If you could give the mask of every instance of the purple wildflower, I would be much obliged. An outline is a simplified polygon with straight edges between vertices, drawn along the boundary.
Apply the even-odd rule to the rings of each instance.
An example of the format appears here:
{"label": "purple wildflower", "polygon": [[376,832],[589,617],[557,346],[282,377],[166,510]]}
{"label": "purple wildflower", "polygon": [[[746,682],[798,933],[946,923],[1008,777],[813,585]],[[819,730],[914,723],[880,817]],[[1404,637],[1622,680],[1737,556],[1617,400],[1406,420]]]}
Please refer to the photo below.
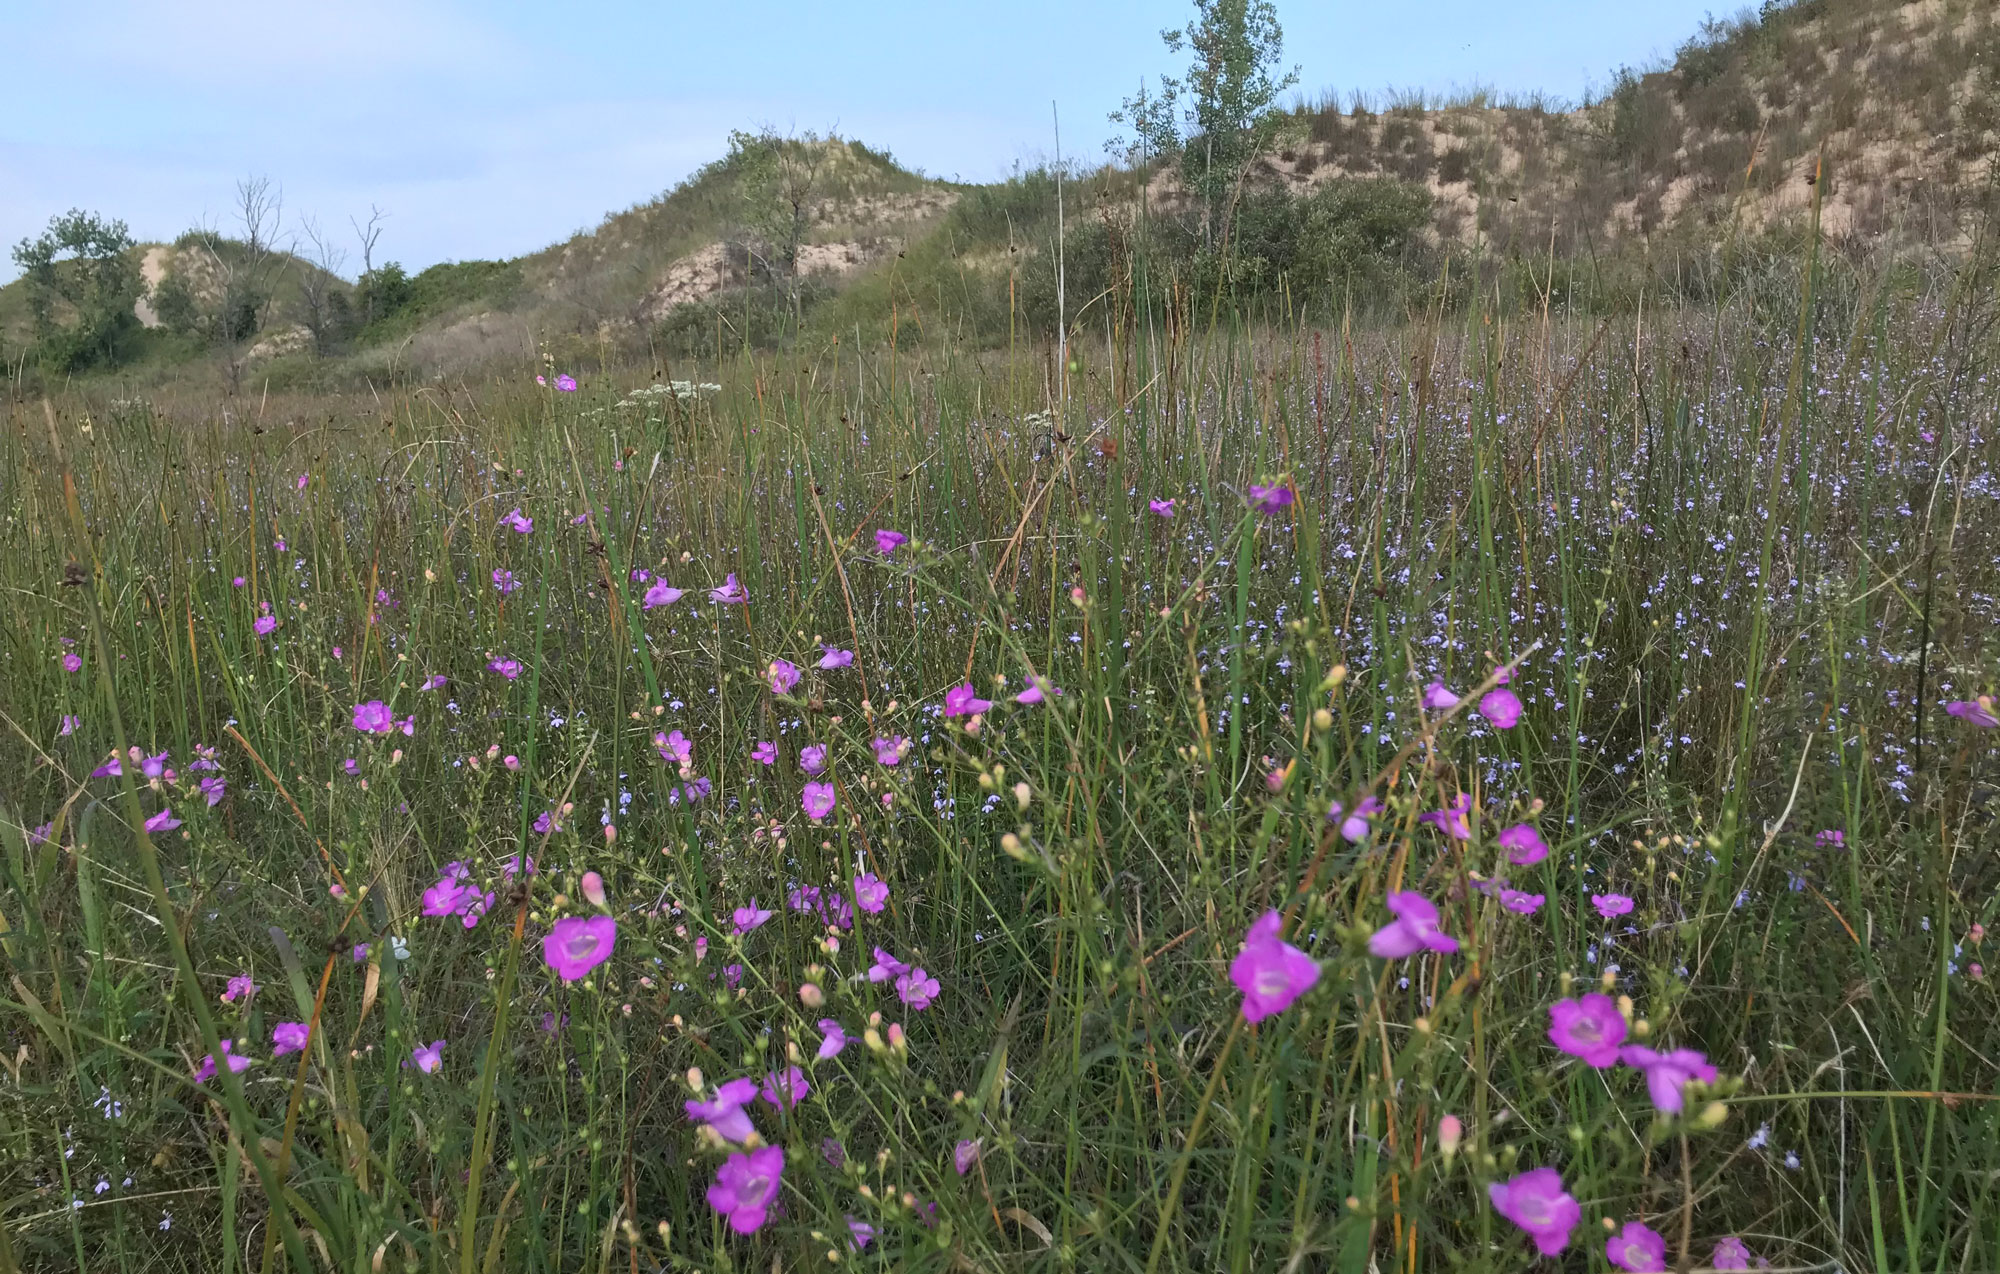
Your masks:
{"label": "purple wildflower", "polygon": [[1497,1212],[1528,1234],[1543,1256],[1556,1256],[1566,1248],[1572,1231],[1582,1218],[1579,1205],[1564,1189],[1557,1169],[1544,1167],[1521,1173],[1505,1183],[1495,1182],[1487,1185],[1489,1197]]}
{"label": "purple wildflower", "polygon": [[902,533],[884,528],[878,528],[874,533],[874,539],[877,551],[886,557],[891,556],[900,547],[907,542],[908,537]]}
{"label": "purple wildflower", "polygon": [[615,944],[617,925],[615,918],[601,915],[587,918],[572,916],[558,920],[544,939],[544,962],[565,982],[572,982],[583,977],[609,957]]}
{"label": "purple wildflower", "polygon": [[1666,1245],[1663,1237],[1639,1221],[1628,1221],[1620,1231],[1610,1237],[1606,1243],[1606,1256],[1612,1265],[1631,1274],[1658,1274],[1666,1269],[1665,1257]]}
{"label": "purple wildflower", "polygon": [[853,651],[840,649],[832,645],[823,645],[823,655],[817,666],[823,670],[833,670],[851,666],[855,657]]}
{"label": "purple wildflower", "polygon": [[1591,902],[1601,916],[1606,920],[1611,920],[1631,913],[1635,908],[1634,900],[1627,896],[1615,893],[1591,895]]}
{"label": "purple wildflower", "polygon": [[1619,1048],[1629,1029],[1616,1001],[1603,993],[1590,993],[1579,999],[1561,999],[1551,1004],[1548,1038],[1555,1047],[1595,1068],[1606,1069],[1618,1062]]}
{"label": "purple wildflower", "polygon": [[708,1101],[686,1100],[683,1107],[690,1119],[705,1124],[727,1141],[741,1145],[754,1131],[754,1127],[744,1107],[758,1096],[758,1083],[747,1077],[729,1081],[718,1086],[715,1099]]}
{"label": "purple wildflower", "polygon": [[1432,903],[1416,892],[1404,891],[1388,894],[1384,905],[1397,918],[1372,935],[1368,944],[1371,954],[1381,958],[1393,959],[1404,958],[1425,949],[1445,953],[1457,952],[1459,945],[1456,939],[1438,929],[1439,913]]}
{"label": "purple wildflower", "polygon": [[1620,1060],[1644,1073],[1651,1099],[1658,1110],[1671,1114],[1680,1114],[1684,1107],[1684,1087],[1691,1082],[1713,1083],[1718,1077],[1717,1069],[1707,1062],[1704,1054],[1696,1050],[1679,1049],[1663,1053],[1642,1046],[1628,1045],[1620,1051]]}
{"label": "purple wildflower", "polygon": [[803,785],[801,801],[805,813],[815,821],[826,818],[835,809],[836,795],[834,785],[829,782],[809,782]]}
{"label": "purple wildflower", "polygon": [[895,987],[901,1002],[914,1011],[921,1011],[928,1008],[940,993],[940,983],[919,966],[904,974],[898,975],[895,980]]}
{"label": "purple wildflower", "polygon": [[770,1145],[749,1152],[733,1154],[718,1169],[716,1183],[708,1188],[706,1198],[711,1207],[725,1216],[731,1229],[740,1234],[753,1234],[763,1225],[769,1208],[779,1193],[784,1165],[784,1153],[782,1147]]}
{"label": "purple wildflower", "polygon": [[1550,848],[1540,837],[1536,828],[1529,824],[1520,824],[1504,829],[1497,837],[1498,845],[1507,851],[1507,861],[1516,866],[1531,866],[1544,860],[1550,854]]}
{"label": "purple wildflower", "polygon": [[644,594],[643,601],[643,609],[649,610],[674,604],[684,595],[684,590],[672,587],[663,577],[654,581]]}
{"label": "purple wildflower", "polygon": [[799,669],[789,661],[782,659],[773,659],[767,667],[767,679],[773,694],[786,694],[796,687],[802,675]]}
{"label": "purple wildflower", "polygon": [[308,1024],[288,1021],[278,1023],[272,1031],[273,1057],[282,1056],[303,1050],[309,1041],[310,1031]]}
{"label": "purple wildflower", "polygon": [[973,686],[968,682],[946,691],[943,716],[949,718],[972,715],[985,712],[992,707],[991,701],[978,698]]}
{"label": "purple wildflower", "polygon": [[1267,911],[1248,929],[1243,949],[1232,961],[1229,970],[1231,980],[1244,996],[1242,1011],[1246,1020],[1254,1024],[1281,1012],[1318,981],[1321,971],[1317,961],[1279,937],[1284,918],[1276,909]]}
{"label": "purple wildflower", "polygon": [[890,893],[889,886],[872,873],[864,873],[853,878],[854,902],[860,909],[871,914],[878,914],[883,911]]}

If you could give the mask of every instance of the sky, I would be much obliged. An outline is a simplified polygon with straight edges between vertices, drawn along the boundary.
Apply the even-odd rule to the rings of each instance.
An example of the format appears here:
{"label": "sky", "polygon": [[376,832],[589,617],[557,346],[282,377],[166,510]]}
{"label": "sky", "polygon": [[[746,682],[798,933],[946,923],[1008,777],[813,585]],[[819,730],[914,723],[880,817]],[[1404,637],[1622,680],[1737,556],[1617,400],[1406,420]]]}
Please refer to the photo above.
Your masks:
{"label": "sky", "polygon": [[[227,230],[236,181],[261,174],[282,192],[288,231],[311,223],[347,250],[346,274],[360,267],[350,221],[386,211],[377,257],[415,270],[439,261],[520,256],[594,226],[607,214],[653,198],[725,150],[731,128],[839,130],[934,176],[990,181],[1054,155],[1058,120],[1063,154],[1094,164],[1115,131],[1106,116],[1142,82],[1185,67],[1158,34],[1188,20],[1192,0],[1016,0],[1006,5],[884,0],[868,5],[769,0],[565,0],[559,5],[500,0],[0,0],[0,19],[18,51],[0,85],[0,243],[10,247],[73,206],[125,220],[139,241],[169,239],[197,224]],[[1608,83],[1617,68],[1669,56],[1712,8],[1689,0],[1277,0],[1300,94],[1481,85],[1572,100]],[[0,280],[18,273],[10,258],[0,258]]]}

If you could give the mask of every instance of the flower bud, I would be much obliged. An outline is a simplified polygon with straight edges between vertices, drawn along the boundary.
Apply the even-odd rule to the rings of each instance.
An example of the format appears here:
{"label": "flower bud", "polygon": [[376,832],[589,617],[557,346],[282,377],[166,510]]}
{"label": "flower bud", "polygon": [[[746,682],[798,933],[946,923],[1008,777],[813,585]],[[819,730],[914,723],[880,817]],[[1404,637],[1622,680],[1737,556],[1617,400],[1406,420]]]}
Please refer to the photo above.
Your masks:
{"label": "flower bud", "polygon": [[1317,732],[1324,732],[1330,729],[1333,723],[1332,713],[1327,708],[1319,708],[1314,711],[1311,718],[1313,728]]}
{"label": "flower bud", "polygon": [[508,754],[503,759],[504,766],[510,771],[518,771],[520,767],[519,757],[513,754]]}
{"label": "flower bud", "polygon": [[1620,1014],[1629,1022],[1634,1014],[1634,1003],[1629,995],[1620,995],[1617,1000],[1617,1004]]}
{"label": "flower bud", "polygon": [[823,990],[814,982],[804,982],[799,988],[798,994],[801,1001],[806,1007],[816,1009],[822,1006],[825,1000]]}
{"label": "flower bud", "polygon": [[872,1052],[879,1054],[885,1051],[885,1046],[880,1032],[874,1027],[870,1026],[864,1031],[863,1040],[867,1048]]}
{"label": "flower bud", "polygon": [[1728,1109],[1724,1102],[1717,1100],[1708,1103],[1699,1114],[1697,1121],[1701,1127],[1712,1129],[1721,1125],[1728,1118]]}
{"label": "flower bud", "polygon": [[1438,1145],[1447,1165],[1453,1160],[1460,1146],[1463,1134],[1463,1124],[1456,1116],[1446,1115],[1440,1119],[1438,1127]]}
{"label": "flower bud", "polygon": [[494,760],[500,756],[500,750],[499,745],[495,744],[488,747],[485,756],[488,761]]}
{"label": "flower bud", "polygon": [[690,1090],[698,1093],[704,1088],[705,1078],[703,1072],[697,1065],[689,1068],[686,1073],[686,1080]]}
{"label": "flower bud", "polygon": [[580,882],[580,892],[594,907],[603,908],[607,906],[606,894],[601,876],[593,870],[584,872]]}
{"label": "flower bud", "polygon": [[888,1043],[893,1050],[899,1053],[907,1053],[907,1044],[903,1028],[898,1023],[891,1023],[887,1029]]}
{"label": "flower bud", "polygon": [[615,843],[617,836],[617,830],[615,825],[609,824],[605,824],[603,830],[604,838],[607,843]]}
{"label": "flower bud", "polygon": [[1013,786],[1012,791],[1019,809],[1025,811],[1028,807],[1032,794],[1030,786],[1024,781],[1018,781]]}
{"label": "flower bud", "polygon": [[1009,856],[1018,860],[1023,860],[1026,856],[1019,837],[1014,833],[1010,832],[1003,835],[1001,839],[1001,847]]}

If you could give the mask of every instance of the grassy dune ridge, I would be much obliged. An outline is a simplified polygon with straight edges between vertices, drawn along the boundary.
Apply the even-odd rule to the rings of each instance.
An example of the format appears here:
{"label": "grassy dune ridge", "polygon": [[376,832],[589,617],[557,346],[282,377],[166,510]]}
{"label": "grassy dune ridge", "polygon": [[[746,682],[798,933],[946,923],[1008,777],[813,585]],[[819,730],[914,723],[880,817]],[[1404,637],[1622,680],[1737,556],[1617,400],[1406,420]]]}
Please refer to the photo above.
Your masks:
{"label": "grassy dune ridge", "polygon": [[[848,349],[703,366],[713,389],[594,369],[564,393],[553,365],[380,399],[240,401],[223,410],[77,398],[12,405],[0,449],[4,487],[0,1005],[0,1261],[31,1269],[1018,1269],[1522,1269],[1536,1251],[1486,1188],[1552,1167],[1578,1208],[1561,1268],[1603,1269],[1611,1226],[1656,1231],[1665,1264],[1730,1264],[1729,1235],[1779,1267],[1977,1269],[1995,1265],[1994,1017],[1978,925],[1994,918],[1996,738],[1972,707],[1999,679],[2000,501],[1989,358],[1961,294],[1869,297],[1846,323],[1757,324],[1733,309],[1590,319],[1509,306],[1382,330],[1117,327],[1068,374],[1046,357]],[[1551,1043],[1550,1003],[1601,989],[1625,1003],[1626,1044],[1700,1050],[1719,1073],[1670,1116],[1633,1065],[1594,1067]],[[682,1107],[741,1076],[767,1088],[743,1108],[784,1164],[776,1194],[732,1231],[704,1191],[749,1200],[772,1157],[718,1144]],[[1318,977],[1294,1002],[1252,1023],[1231,972],[1251,924],[1272,908]],[[1458,950],[1371,955],[1397,891],[1427,896]],[[570,982],[544,938],[615,918],[610,956]],[[251,1066],[193,1082],[219,1032]],[[1517,866],[1499,833],[1525,824],[1552,852]],[[1509,666],[1519,724],[1480,698]],[[859,873],[888,886],[883,909],[854,908]],[[273,1055],[284,1022],[312,1024],[305,1050]],[[1291,505],[1260,512],[1251,486],[1294,490]],[[1368,796],[1382,806],[1352,839],[1342,824]],[[852,1040],[822,1060],[823,1018]]]}

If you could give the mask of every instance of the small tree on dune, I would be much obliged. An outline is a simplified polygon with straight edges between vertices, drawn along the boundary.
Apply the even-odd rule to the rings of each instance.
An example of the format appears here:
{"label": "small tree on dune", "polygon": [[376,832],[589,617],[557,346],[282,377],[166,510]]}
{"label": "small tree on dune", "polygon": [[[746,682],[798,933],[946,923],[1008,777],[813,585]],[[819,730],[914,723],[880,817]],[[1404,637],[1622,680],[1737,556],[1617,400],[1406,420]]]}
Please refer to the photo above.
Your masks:
{"label": "small tree on dune", "polygon": [[24,239],[13,249],[13,258],[23,271],[39,354],[52,369],[65,372],[118,362],[128,338],[139,326],[133,307],[145,288],[126,223],[74,209],[51,219],[48,229],[37,239]]}
{"label": "small tree on dune", "polygon": [[1176,157],[1182,180],[1201,208],[1204,243],[1225,239],[1235,196],[1252,165],[1270,149],[1280,127],[1279,95],[1297,82],[1297,71],[1279,69],[1284,37],[1272,0],[1195,0],[1196,18],[1185,27],[1161,32],[1169,52],[1190,51],[1194,60],[1183,75],[1162,77],[1156,93],[1143,88],[1110,118],[1134,131],[1128,145],[1141,154]]}

